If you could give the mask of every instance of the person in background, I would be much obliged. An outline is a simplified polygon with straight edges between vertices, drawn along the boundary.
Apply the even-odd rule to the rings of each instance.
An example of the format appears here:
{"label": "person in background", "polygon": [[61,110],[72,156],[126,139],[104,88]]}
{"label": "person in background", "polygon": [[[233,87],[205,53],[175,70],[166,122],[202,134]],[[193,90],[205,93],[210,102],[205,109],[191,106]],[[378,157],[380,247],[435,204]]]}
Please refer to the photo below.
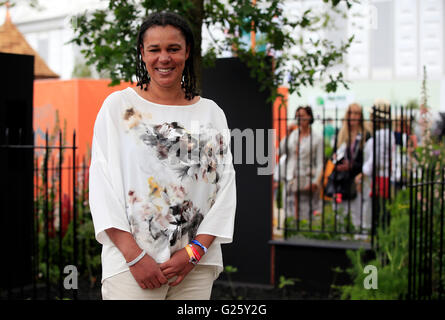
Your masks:
{"label": "person in background", "polygon": [[407,180],[408,178],[406,173],[404,177],[404,174],[407,170],[409,165],[408,161],[414,160],[414,151],[417,146],[417,139],[416,135],[412,133],[412,121],[405,114],[403,117],[399,115],[396,119],[395,124],[395,129],[394,131],[396,148],[392,166],[391,182],[396,189],[397,190],[401,189]]}
{"label": "person in background", "polygon": [[[394,159],[396,155],[396,138],[394,133],[390,128],[391,115],[389,102],[378,98],[374,103],[371,112],[371,120],[374,126],[373,131],[374,136],[365,143],[364,154],[365,159],[362,170],[364,175],[372,181],[370,187],[370,196],[376,199],[374,211],[378,216],[373,219],[380,219],[380,223],[385,223],[389,218],[385,203],[390,196],[390,176],[393,171]],[[372,180],[375,174],[375,181]],[[376,163],[373,162],[375,157]],[[374,156],[374,149],[376,153]]]}
{"label": "person in background", "polygon": [[296,111],[297,127],[280,146],[280,154],[287,152],[286,180],[288,181],[286,190],[288,199],[293,197],[293,208],[289,208],[297,219],[303,219],[308,220],[310,215],[321,210],[321,200],[319,194],[319,186],[318,182],[323,168],[323,140],[322,136],[313,131],[311,127],[314,119],[312,110],[310,106],[299,106]]}
{"label": "person in background", "polygon": [[[287,205],[286,206],[289,212],[292,212],[291,216],[293,216],[294,209],[294,197],[290,196],[290,192],[286,192],[293,176],[292,174],[287,174],[287,169],[292,170],[292,162],[288,163],[288,159],[287,154],[289,153],[288,146],[289,148],[288,139],[291,133],[298,128],[297,118],[299,113],[296,111],[293,119],[288,119],[286,135],[283,137],[279,143],[278,152],[279,157],[278,162],[274,170],[273,180],[274,200],[280,191],[279,198],[286,200]],[[280,183],[283,188],[280,188]],[[287,180],[286,177],[290,177]]]}
{"label": "person in background", "polygon": [[[361,180],[363,161],[363,151],[365,142],[370,138],[370,132],[369,125],[364,121],[363,110],[362,106],[357,103],[351,103],[348,107],[342,121],[342,125],[338,133],[337,142],[338,149],[334,155],[335,167],[333,174],[341,174],[344,178],[342,184],[340,201],[333,201],[333,208],[344,217],[350,217],[356,232],[359,231],[363,220],[365,221],[365,227],[369,227],[368,222],[368,217],[363,217],[361,185]],[[346,230],[348,229],[346,224]]]}

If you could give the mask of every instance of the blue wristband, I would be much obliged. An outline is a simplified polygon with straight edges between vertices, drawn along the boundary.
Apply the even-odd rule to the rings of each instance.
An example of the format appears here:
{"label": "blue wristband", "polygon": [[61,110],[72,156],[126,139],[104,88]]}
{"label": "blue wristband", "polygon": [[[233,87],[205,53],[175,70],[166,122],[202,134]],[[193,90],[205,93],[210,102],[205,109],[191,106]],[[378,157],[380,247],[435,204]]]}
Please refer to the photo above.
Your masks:
{"label": "blue wristband", "polygon": [[203,249],[204,251],[204,255],[207,251],[207,248],[198,241],[194,239],[195,240],[190,241],[193,243],[197,245]]}

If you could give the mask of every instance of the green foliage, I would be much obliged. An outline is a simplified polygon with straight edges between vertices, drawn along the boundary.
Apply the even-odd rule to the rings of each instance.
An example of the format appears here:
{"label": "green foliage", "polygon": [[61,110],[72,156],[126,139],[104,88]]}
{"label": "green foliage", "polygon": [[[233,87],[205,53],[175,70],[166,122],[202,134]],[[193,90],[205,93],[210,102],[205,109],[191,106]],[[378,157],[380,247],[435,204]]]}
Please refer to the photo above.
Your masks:
{"label": "green foliage", "polygon": [[[55,148],[50,148],[46,154],[38,169],[38,187],[36,191],[35,206],[36,213],[35,238],[37,246],[37,254],[35,259],[38,269],[36,281],[44,281],[48,278],[51,285],[56,285],[64,279],[63,268],[69,264],[75,264],[79,272],[79,276],[88,279],[91,285],[95,283],[101,271],[101,247],[95,239],[94,228],[88,202],[88,186],[87,175],[81,174],[88,161],[76,165],[81,167],[78,171],[78,179],[76,185],[77,231],[77,241],[78,247],[76,264],[74,258],[74,228],[72,217],[65,231],[61,230],[57,220],[62,216],[65,220],[64,210],[70,210],[72,216],[72,199],[66,203],[62,203],[62,209],[59,204],[59,193],[58,172],[49,169],[46,176],[45,165],[58,169],[60,161],[63,165],[66,150],[62,149],[57,154],[57,164],[49,163]],[[48,146],[59,146],[60,120],[59,115],[56,111],[56,118],[55,125],[48,137]],[[62,145],[67,147],[66,138],[66,130],[63,130]],[[63,126],[66,127],[66,119]]]}
{"label": "green foliage", "polygon": [[418,123],[421,129],[421,144],[416,150],[414,159],[420,167],[425,167],[443,164],[445,164],[445,154],[444,141],[441,141],[439,137],[433,136],[431,133],[432,119],[429,108],[428,103],[427,73],[425,65],[421,88],[421,102]]}
{"label": "green foliage", "polygon": [[[99,72],[108,71],[112,81],[110,85],[119,84],[121,80],[133,81],[136,53],[136,39],[138,28],[144,17],[155,11],[168,10],[179,13],[188,20],[195,35],[197,56],[195,62],[199,79],[201,65],[210,66],[216,57],[224,51],[230,50],[251,68],[252,74],[259,82],[261,90],[269,89],[271,102],[278,98],[277,88],[290,78],[289,93],[298,92],[301,87],[314,85],[315,81],[323,80],[327,76],[325,87],[326,92],[335,92],[340,84],[347,87],[342,73],[327,74],[331,67],[341,62],[353,40],[353,36],[338,46],[328,39],[303,41],[303,33],[308,32],[317,32],[321,30],[335,28],[329,14],[343,12],[349,9],[355,1],[349,0],[325,0],[323,10],[307,10],[299,17],[292,21],[285,17],[280,0],[258,1],[254,6],[251,0],[230,0],[227,5],[217,0],[145,0],[141,2],[118,0],[109,0],[109,9],[86,12],[78,16],[74,28],[75,37],[69,41],[83,47],[82,51],[89,65],[93,64]],[[251,31],[261,36],[258,45],[268,44],[265,52],[253,51],[241,39],[243,34]],[[207,28],[213,41],[208,51],[201,53],[201,35],[203,25]],[[216,28],[227,35],[223,40],[216,40],[209,31]],[[291,54],[291,48],[300,47],[301,54]],[[346,3],[346,9],[341,9],[340,2]]]}
{"label": "green foliage", "polygon": [[324,151],[325,157],[325,159],[330,159],[331,155],[332,157],[333,151],[333,147],[329,145],[329,140],[326,140],[325,145]]}
{"label": "green foliage", "polygon": [[[379,227],[377,231],[378,246],[376,249],[376,258],[369,261],[364,261],[364,253],[363,249],[358,251],[348,250],[347,253],[352,265],[347,271],[353,280],[353,284],[345,286],[339,287],[342,293],[342,299],[363,300],[361,299],[372,300],[376,299],[383,300],[387,300],[400,299],[406,297],[408,286],[408,262],[409,206],[409,190],[403,190],[398,193],[396,198],[393,203],[388,206],[391,216],[390,224],[385,228]],[[363,271],[366,265],[374,265],[378,271],[378,289],[364,289],[364,280],[367,275]]]}
{"label": "green foliage", "polygon": [[[63,269],[67,264],[74,264],[74,243],[73,220],[71,220],[65,233],[60,235],[57,226],[55,232],[46,236],[45,227],[48,223],[44,217],[45,210],[42,206],[46,205],[42,194],[36,202],[39,214],[37,235],[38,251],[37,257],[38,261],[38,271],[37,280],[45,281],[48,276],[51,284],[55,285],[64,278]],[[97,280],[101,271],[101,247],[95,239],[94,228],[91,215],[89,209],[88,202],[85,197],[85,194],[79,193],[77,200],[77,207],[78,211],[77,220],[77,242],[78,248],[77,255],[77,262],[76,266],[79,272],[79,277],[87,278],[92,287]],[[49,212],[54,209],[58,208],[58,204],[53,197],[50,197],[48,202]],[[62,271],[59,267],[60,260],[62,263]],[[62,239],[60,248],[60,237]],[[49,224],[51,224],[51,219],[49,219]]]}
{"label": "green foliage", "polygon": [[296,278],[286,278],[285,276],[281,275],[279,278],[279,283],[278,288],[282,290],[282,298],[285,299],[287,295],[287,287],[291,287],[295,285],[295,283],[301,281],[300,279]]}
{"label": "green foliage", "polygon": [[229,275],[230,274],[235,273],[239,270],[237,268],[230,265],[226,265],[224,269],[224,272]]}
{"label": "green foliage", "polygon": [[[381,226],[377,229],[377,245],[375,249],[376,258],[370,261],[365,261],[363,251],[348,251],[347,253],[353,267],[347,270],[353,280],[353,284],[348,286],[336,287],[342,294],[342,299],[403,299],[407,297],[408,289],[408,269],[410,230],[410,196],[418,201],[418,208],[411,213],[417,222],[421,217],[425,218],[427,206],[426,202],[435,199],[431,202],[432,212],[430,219],[429,236],[432,241],[431,258],[432,263],[431,276],[432,298],[437,300],[440,285],[439,281],[440,275],[445,273],[445,269],[440,270],[440,262],[439,249],[443,235],[443,223],[441,213],[441,203],[439,191],[441,187],[437,182],[431,186],[431,193],[426,198],[415,186],[410,188],[400,191],[388,206],[391,218],[389,225],[385,227]],[[441,168],[445,162],[445,149],[443,144],[431,136],[429,119],[426,116],[422,133],[422,145],[416,149],[411,160],[416,162],[411,163],[411,168],[415,168],[420,165],[426,171],[415,171],[415,183],[419,182],[434,181],[441,178]],[[367,264],[376,266],[378,271],[378,290],[365,290],[363,283],[366,276],[362,271]],[[424,250],[425,242],[421,234],[427,230],[420,224],[412,224],[412,249],[420,253]],[[421,113],[428,113],[428,98],[426,82],[426,68],[424,68],[424,76],[421,89]],[[417,101],[412,101],[410,108],[416,108]],[[422,276],[422,272],[418,270],[417,278]],[[433,199],[429,198],[434,195]]]}
{"label": "green foliage", "polygon": [[230,265],[226,265],[224,268],[224,272],[226,275],[229,283],[230,289],[230,294],[229,299],[238,300],[242,300],[243,298],[243,297],[236,294],[236,292],[232,279],[231,275],[234,273],[235,273],[239,270],[235,267]]}
{"label": "green foliage", "polygon": [[412,109],[414,110],[419,109],[419,105],[417,99],[410,99],[407,103],[405,107],[408,109]]}
{"label": "green foliage", "polygon": [[295,282],[300,281],[298,278],[287,278],[284,276],[280,276],[279,279],[279,283],[278,287],[281,289],[285,288],[287,286],[291,286],[295,285]]}
{"label": "green foliage", "polygon": [[[354,227],[348,216],[344,214],[339,208],[337,211],[337,218],[331,201],[326,201],[324,208],[324,219],[322,218],[321,213],[312,216],[312,221],[305,219],[300,219],[299,221],[294,217],[287,217],[285,221],[285,225],[287,229],[287,238],[292,237],[301,237],[309,239],[328,240],[353,240],[354,233],[358,231]],[[349,224],[349,233],[339,233],[347,230]]]}

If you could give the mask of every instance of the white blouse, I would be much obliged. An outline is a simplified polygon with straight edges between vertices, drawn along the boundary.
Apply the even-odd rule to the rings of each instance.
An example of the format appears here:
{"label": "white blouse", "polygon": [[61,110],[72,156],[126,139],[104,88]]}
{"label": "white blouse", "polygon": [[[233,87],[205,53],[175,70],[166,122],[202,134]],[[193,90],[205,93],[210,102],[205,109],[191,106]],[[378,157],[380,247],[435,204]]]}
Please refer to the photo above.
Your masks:
{"label": "white blouse", "polygon": [[[312,130],[312,134],[302,138],[299,143],[299,130],[296,129],[291,132],[289,136],[283,139],[280,144],[280,155],[287,155],[287,159],[283,163],[280,169],[280,177],[286,177],[287,182],[295,179],[295,185],[301,190],[318,181],[323,169],[323,141],[321,136]],[[283,164],[287,162],[287,166]]]}
{"label": "white blouse", "polygon": [[209,234],[217,237],[199,263],[203,265],[216,265],[220,273],[223,268],[220,244],[232,242],[236,204],[236,191],[235,176],[230,149],[230,133],[224,113],[212,100],[202,98],[192,105],[180,106],[162,105],[150,102],[137,94],[135,89],[129,88],[110,94],[105,100],[96,118],[93,137],[89,184],[89,202],[97,241],[102,244],[102,281],[108,277],[127,270],[125,258],[104,231],[109,228],[116,228],[131,233],[139,246],[143,249],[158,263],[166,262],[174,252],[184,247],[198,234]]}
{"label": "white blouse", "polygon": [[373,176],[373,145],[375,140],[376,146],[376,165],[375,163],[376,171],[376,176],[384,177],[388,177],[390,168],[391,168],[392,178],[396,175],[395,169],[396,169],[397,158],[396,151],[396,139],[394,133],[387,128],[376,130],[375,137],[371,137],[366,143],[364,149],[364,163],[362,169],[363,173],[368,176]]}

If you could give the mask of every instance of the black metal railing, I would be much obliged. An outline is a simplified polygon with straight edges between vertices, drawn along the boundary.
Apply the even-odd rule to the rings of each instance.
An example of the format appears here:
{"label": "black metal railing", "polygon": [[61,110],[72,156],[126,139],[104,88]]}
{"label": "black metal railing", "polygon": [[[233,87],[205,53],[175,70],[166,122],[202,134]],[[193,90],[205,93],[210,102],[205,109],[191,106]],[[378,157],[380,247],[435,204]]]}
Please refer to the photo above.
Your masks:
{"label": "black metal railing", "polygon": [[[278,142],[278,162],[274,176],[274,194],[276,222],[275,230],[282,232],[284,240],[299,235],[322,239],[360,239],[370,241],[374,247],[377,226],[388,224],[391,216],[386,208],[398,191],[407,188],[409,178],[408,163],[415,164],[415,137],[413,133],[414,110],[402,107],[388,107],[384,109],[374,106],[368,118],[362,115],[357,129],[361,134],[360,140],[346,139],[346,145],[338,145],[339,135],[345,134],[344,125],[348,128],[346,136],[351,137],[350,126],[346,126],[352,118],[347,115],[340,117],[338,108],[333,111],[334,117],[326,117],[324,108],[322,116],[314,117],[278,118],[278,136],[283,138]],[[349,165],[345,171],[350,174],[345,174],[336,169],[341,167],[333,155],[338,154],[344,149]],[[310,120],[314,120],[310,127],[306,143],[301,140],[299,121]],[[306,189],[300,185],[304,180],[296,173],[303,172],[308,175],[307,179],[315,183],[317,187]],[[335,185],[333,194],[327,196],[327,184]],[[366,175],[361,168],[366,162],[371,164]],[[347,190],[342,190],[341,181],[348,181]],[[281,126],[282,122],[286,123],[287,130],[283,136]],[[329,138],[326,132],[334,130],[335,134]],[[289,125],[293,120],[295,129]],[[322,157],[317,154],[322,150]],[[313,210],[316,202],[317,210]],[[336,182],[331,184],[330,179]]]}
{"label": "black metal railing", "polygon": [[[85,247],[87,240],[79,232],[90,219],[87,201],[88,187],[88,165],[86,157],[81,162],[76,154],[76,132],[72,136],[72,143],[68,144],[63,138],[62,131],[50,136],[47,132],[44,136],[44,142],[39,145],[35,142],[35,135],[33,131],[31,140],[11,139],[11,129],[5,129],[1,134],[0,152],[2,161],[7,164],[6,171],[11,169],[10,163],[25,157],[29,158],[33,169],[23,179],[33,192],[20,200],[31,204],[24,209],[16,211],[14,216],[24,225],[29,225],[29,238],[20,239],[14,236],[20,224],[8,229],[8,221],[11,217],[2,219],[3,229],[7,231],[10,242],[0,243],[0,249],[16,245],[25,248],[29,254],[19,255],[14,263],[4,264],[6,280],[0,283],[0,299],[77,299],[80,278],[88,268],[88,251]],[[77,272],[72,281],[66,285],[66,277],[70,275],[64,272],[66,266],[73,266]],[[2,185],[4,200],[11,196],[11,190],[6,189],[9,182]],[[2,216],[7,217],[9,209],[3,209]],[[26,265],[25,269],[17,268],[16,265]],[[87,231],[91,237],[91,229]],[[10,175],[9,180],[14,180]],[[97,246],[94,250],[99,251]]]}
{"label": "black metal railing", "polygon": [[408,299],[423,300],[437,299],[441,300],[445,298],[444,291],[445,274],[444,251],[444,218],[445,210],[444,206],[445,196],[444,185],[445,187],[445,168],[438,163],[430,163],[430,164],[412,171],[410,176],[409,245],[408,284]]}

